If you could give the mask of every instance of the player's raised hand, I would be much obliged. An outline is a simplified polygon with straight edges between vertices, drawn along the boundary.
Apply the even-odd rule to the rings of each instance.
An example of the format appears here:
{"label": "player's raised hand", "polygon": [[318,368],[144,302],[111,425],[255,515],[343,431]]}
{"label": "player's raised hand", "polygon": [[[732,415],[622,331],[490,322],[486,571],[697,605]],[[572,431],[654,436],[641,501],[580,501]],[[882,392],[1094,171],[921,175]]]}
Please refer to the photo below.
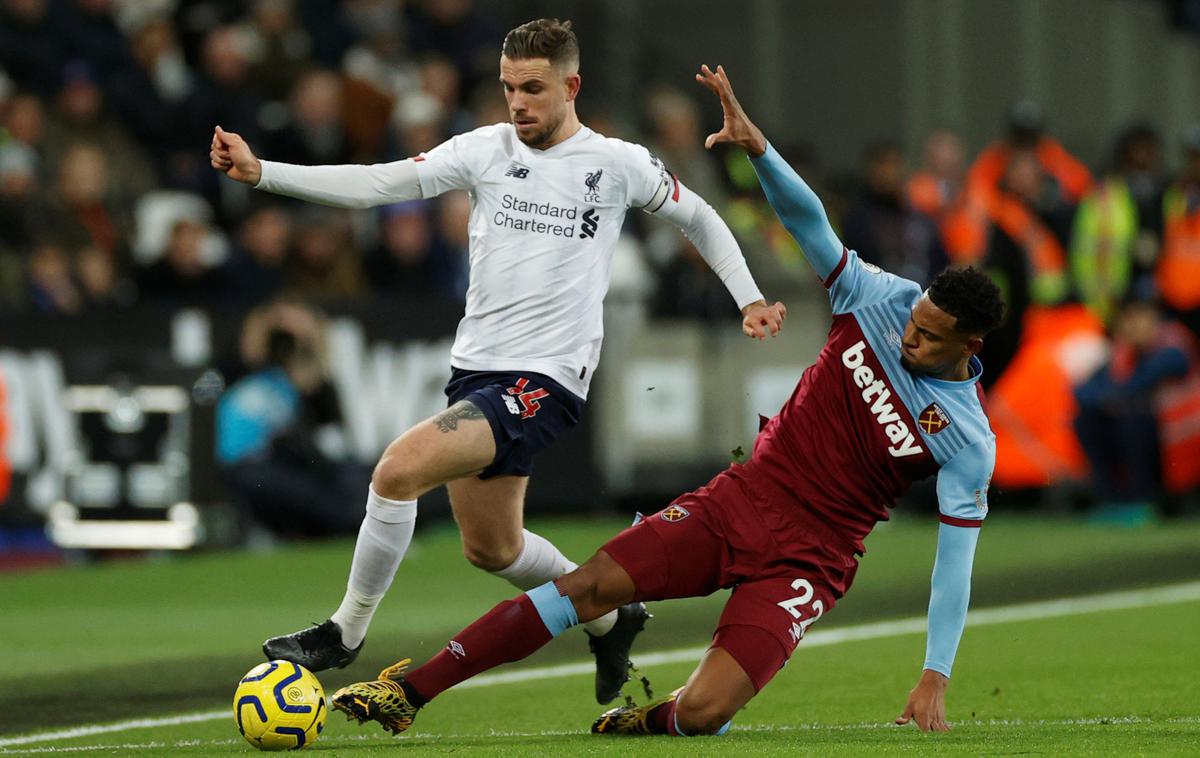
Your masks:
{"label": "player's raised hand", "polygon": [[749,337],[764,340],[768,333],[773,337],[778,334],[787,315],[786,306],[781,302],[777,302],[772,305],[767,305],[765,301],[761,300],[743,307],[743,332]]}
{"label": "player's raised hand", "polygon": [[241,136],[235,133],[224,131],[220,126],[216,126],[211,144],[210,157],[212,167],[223,172],[232,179],[254,186],[260,181],[262,171],[261,162],[255,156]]}
{"label": "player's raised hand", "polygon": [[948,679],[941,674],[927,669],[923,671],[920,681],[911,691],[905,708],[901,715],[895,719],[895,724],[903,725],[913,721],[922,732],[934,731],[949,732],[952,728],[946,720],[944,697],[945,690]]}
{"label": "player's raised hand", "polygon": [[766,151],[767,143],[761,131],[748,117],[734,94],[730,81],[722,66],[718,65],[715,73],[706,65],[702,65],[695,79],[719,97],[723,112],[723,125],[721,130],[709,135],[705,141],[705,149],[711,149],[715,144],[732,143],[742,148],[752,157],[758,157]]}

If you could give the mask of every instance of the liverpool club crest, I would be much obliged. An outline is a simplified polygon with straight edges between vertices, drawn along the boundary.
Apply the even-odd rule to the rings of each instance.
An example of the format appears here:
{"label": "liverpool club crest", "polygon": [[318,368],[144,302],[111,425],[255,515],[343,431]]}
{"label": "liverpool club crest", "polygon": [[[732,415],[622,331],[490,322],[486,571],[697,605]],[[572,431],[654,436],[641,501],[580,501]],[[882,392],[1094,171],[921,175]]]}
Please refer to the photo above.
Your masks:
{"label": "liverpool club crest", "polygon": [[603,169],[598,169],[594,172],[590,172],[586,174],[585,183],[585,190],[584,201],[590,203],[600,203],[599,184],[603,173]]}

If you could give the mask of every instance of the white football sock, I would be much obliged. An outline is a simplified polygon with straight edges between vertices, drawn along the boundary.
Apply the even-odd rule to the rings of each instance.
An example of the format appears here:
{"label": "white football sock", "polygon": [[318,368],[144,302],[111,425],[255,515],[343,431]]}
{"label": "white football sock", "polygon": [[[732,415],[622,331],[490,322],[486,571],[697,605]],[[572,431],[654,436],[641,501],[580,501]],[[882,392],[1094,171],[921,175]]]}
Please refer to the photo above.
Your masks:
{"label": "white football sock", "polygon": [[[512,564],[504,569],[491,573],[504,579],[523,591],[532,589],[554,580],[579,566],[564,556],[554,545],[544,538],[527,530],[523,530],[524,543],[521,551]],[[617,619],[617,610],[604,615],[581,626],[594,636],[602,636],[611,630]]]}
{"label": "white football sock", "polygon": [[369,492],[365,516],[357,539],[346,592],[342,603],[330,618],[340,626],[344,646],[353,649],[361,644],[373,615],[389,587],[411,541],[417,512],[417,500],[403,501],[392,500],[378,495],[372,487]]}

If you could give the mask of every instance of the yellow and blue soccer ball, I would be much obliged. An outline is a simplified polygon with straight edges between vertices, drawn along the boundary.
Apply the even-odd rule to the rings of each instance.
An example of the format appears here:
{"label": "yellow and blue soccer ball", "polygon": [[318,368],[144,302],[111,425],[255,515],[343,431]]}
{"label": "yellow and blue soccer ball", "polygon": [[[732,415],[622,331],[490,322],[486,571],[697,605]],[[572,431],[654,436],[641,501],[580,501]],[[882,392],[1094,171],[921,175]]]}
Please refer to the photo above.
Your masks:
{"label": "yellow and blue soccer ball", "polygon": [[313,673],[294,663],[276,660],[259,664],[249,671],[240,681],[233,700],[235,722],[240,732],[250,744],[262,750],[300,749],[313,743],[322,731],[326,722],[327,710],[323,688]]}

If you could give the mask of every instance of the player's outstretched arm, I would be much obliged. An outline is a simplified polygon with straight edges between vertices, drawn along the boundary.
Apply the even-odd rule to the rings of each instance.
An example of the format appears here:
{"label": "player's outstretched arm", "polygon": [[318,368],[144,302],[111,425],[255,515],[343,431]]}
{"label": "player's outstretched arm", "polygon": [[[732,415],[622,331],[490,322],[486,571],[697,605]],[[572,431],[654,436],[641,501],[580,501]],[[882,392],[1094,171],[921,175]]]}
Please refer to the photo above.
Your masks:
{"label": "player's outstretched arm", "polygon": [[757,286],[734,236],[718,213],[695,193],[679,191],[677,202],[662,202],[656,214],[676,223],[695,246],[703,259],[722,281],[738,305],[743,316],[742,329],[746,336],[760,340],[778,335],[788,311],[782,302],[768,304]]}
{"label": "player's outstretched arm", "polygon": [[815,194],[769,143],[761,131],[749,118],[735,96],[729,79],[721,65],[714,72],[705,64],[696,76],[696,80],[719,97],[723,112],[722,130],[708,136],[705,142],[706,149],[724,143],[738,145],[750,156],[768,200],[785,226],[800,245],[804,253],[822,280],[827,279],[841,261],[842,245],[831,226],[822,204]]}
{"label": "player's outstretched arm", "polygon": [[241,136],[216,126],[210,150],[211,166],[235,180],[265,191],[335,207],[363,208],[421,198],[422,192],[415,163],[411,159],[384,164],[364,165],[303,166],[259,160]]}
{"label": "player's outstretched arm", "polygon": [[682,188],[672,176],[671,181],[679,190],[671,201],[667,201],[668,182],[664,179],[658,193],[663,198],[652,198],[650,207],[655,207],[653,213],[677,224],[696,247],[702,258],[723,282],[738,305],[743,316],[742,328],[746,336],[760,340],[779,334],[788,311],[782,302],[768,304],[757,286],[734,236],[722,218],[699,196]]}
{"label": "player's outstretched arm", "polygon": [[928,631],[926,657],[921,677],[917,685],[910,693],[906,707],[896,723],[903,724],[913,720],[922,731],[948,731],[950,727],[945,718],[944,694],[965,624],[970,594],[970,585],[974,555],[980,531],[978,526],[963,526],[942,522],[939,526],[938,550],[932,578],[928,617]]}

